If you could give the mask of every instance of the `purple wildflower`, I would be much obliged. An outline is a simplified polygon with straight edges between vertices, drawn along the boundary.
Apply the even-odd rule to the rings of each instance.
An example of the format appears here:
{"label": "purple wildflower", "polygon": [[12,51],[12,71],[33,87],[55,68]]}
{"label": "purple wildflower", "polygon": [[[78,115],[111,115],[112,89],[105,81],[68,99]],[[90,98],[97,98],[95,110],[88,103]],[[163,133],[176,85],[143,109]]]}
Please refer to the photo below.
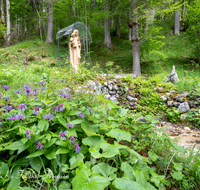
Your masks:
{"label": "purple wildflower", "polygon": [[44,85],[45,83],[46,82],[42,82],[41,80],[40,84]]}
{"label": "purple wildflower", "polygon": [[45,90],[45,88],[43,87],[38,87],[42,90]]}
{"label": "purple wildflower", "polygon": [[31,137],[30,133],[34,133],[30,130],[27,130],[26,133],[26,138],[31,139]]}
{"label": "purple wildflower", "polygon": [[17,119],[22,120],[27,116],[25,115],[17,115]]}
{"label": "purple wildflower", "polygon": [[38,106],[34,108],[33,113],[34,115],[38,115],[38,114],[42,109]]}
{"label": "purple wildflower", "polygon": [[6,118],[9,120],[10,120],[14,121],[18,119],[18,115],[16,114],[12,115],[14,116],[10,115],[8,116],[11,116]]}
{"label": "purple wildflower", "polygon": [[84,119],[85,117],[85,115],[81,113],[80,113],[76,115]]}
{"label": "purple wildflower", "polygon": [[32,88],[30,88],[30,85],[24,85],[24,87],[23,87],[26,92],[25,95],[27,95],[27,93],[30,97],[30,92]]}
{"label": "purple wildflower", "polygon": [[0,120],[0,127],[2,125],[1,121],[3,120],[1,118]]}
{"label": "purple wildflower", "polygon": [[60,95],[66,98],[71,99],[71,98],[69,94],[70,93],[61,93]]}
{"label": "purple wildflower", "polygon": [[37,93],[37,89],[33,89],[33,93],[31,93],[35,96]]}
{"label": "purple wildflower", "polygon": [[6,101],[10,100],[9,99],[9,97],[5,98],[5,97],[2,98]]}
{"label": "purple wildflower", "polygon": [[2,86],[5,90],[7,90],[11,87],[7,86],[4,86],[6,85]]}
{"label": "purple wildflower", "polygon": [[92,111],[92,109],[87,106],[85,107],[90,109],[89,110],[91,113]]}
{"label": "purple wildflower", "polygon": [[60,111],[64,111],[65,108],[63,104],[59,104],[57,107],[53,107],[54,111],[59,112]]}
{"label": "purple wildflower", "polygon": [[5,108],[6,112],[7,112],[13,109],[13,106],[6,106]]}
{"label": "purple wildflower", "polygon": [[16,94],[19,94],[21,91],[22,90],[18,90],[13,92]]}
{"label": "purple wildflower", "polygon": [[79,154],[80,146],[77,144],[75,144],[75,153],[77,153],[78,152]]}
{"label": "purple wildflower", "polygon": [[70,136],[70,142],[74,144],[75,140],[75,137],[74,136]]}
{"label": "purple wildflower", "polygon": [[43,117],[45,120],[49,120],[53,118],[55,116],[53,114],[49,113],[47,116],[46,112],[43,116]]}
{"label": "purple wildflower", "polygon": [[69,128],[73,128],[74,126],[75,125],[67,122],[66,124]]}
{"label": "purple wildflower", "polygon": [[19,105],[18,109],[23,110],[21,111],[25,111],[27,109],[26,105],[22,103],[22,104]]}
{"label": "purple wildflower", "polygon": [[42,142],[37,142],[36,150],[37,149],[38,149],[42,150],[44,146],[43,147]]}
{"label": "purple wildflower", "polygon": [[65,134],[68,132],[66,131],[63,132],[61,128],[61,131],[59,135],[60,136],[60,140],[67,140],[67,137],[66,139]]}

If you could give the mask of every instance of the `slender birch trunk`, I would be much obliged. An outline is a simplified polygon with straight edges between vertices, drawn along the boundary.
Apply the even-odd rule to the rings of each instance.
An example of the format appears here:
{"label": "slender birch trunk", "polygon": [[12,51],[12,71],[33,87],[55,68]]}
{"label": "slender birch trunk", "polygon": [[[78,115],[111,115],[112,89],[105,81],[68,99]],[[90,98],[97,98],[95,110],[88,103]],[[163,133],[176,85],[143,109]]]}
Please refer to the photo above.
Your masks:
{"label": "slender birch trunk", "polygon": [[5,23],[5,17],[4,6],[3,2],[4,4],[3,0],[1,0],[1,20],[4,25]]}
{"label": "slender birch trunk", "polygon": [[[174,34],[176,35],[180,35],[180,29],[179,14],[179,9],[175,9],[174,12]],[[174,4],[178,2],[178,0],[174,0]],[[179,6],[177,5],[179,4],[175,5],[175,7]]]}
{"label": "slender birch trunk", "polygon": [[10,0],[6,0],[6,6],[7,20],[7,44],[10,44],[11,27],[10,16]]}

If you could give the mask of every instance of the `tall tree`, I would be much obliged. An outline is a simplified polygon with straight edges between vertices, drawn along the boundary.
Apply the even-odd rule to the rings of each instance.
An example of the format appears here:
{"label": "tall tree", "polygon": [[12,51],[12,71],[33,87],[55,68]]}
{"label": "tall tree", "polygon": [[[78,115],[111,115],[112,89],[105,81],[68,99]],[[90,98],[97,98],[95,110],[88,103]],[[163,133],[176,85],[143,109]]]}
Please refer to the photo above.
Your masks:
{"label": "tall tree", "polygon": [[5,23],[5,17],[4,8],[4,4],[3,0],[1,0],[1,20],[4,25]]}
{"label": "tall tree", "polygon": [[110,28],[109,21],[109,1],[107,0],[105,0],[104,9],[104,15],[105,13],[104,18],[104,45],[105,45],[110,49],[114,48],[113,47],[111,40]]}
{"label": "tall tree", "polygon": [[[174,34],[176,35],[180,35],[180,29],[179,14],[179,10],[177,7],[174,11]],[[175,7],[179,6],[178,5],[177,3],[178,1],[178,0],[174,0]]]}
{"label": "tall tree", "polygon": [[7,15],[6,13],[7,17],[7,44],[11,43],[10,42],[11,33],[11,29],[10,14],[10,0],[6,0],[6,11]]}
{"label": "tall tree", "polygon": [[139,35],[138,28],[139,24],[137,18],[137,0],[133,0],[132,3],[133,12],[133,16],[131,22],[129,23],[129,27],[133,28],[132,29],[132,39],[131,37],[132,45],[132,49],[133,65],[133,70],[132,72],[135,77],[137,77],[141,75],[140,61],[139,46]]}
{"label": "tall tree", "polygon": [[46,41],[48,43],[54,43],[53,32],[53,17],[54,19],[53,11],[53,1],[51,0],[48,4],[48,27]]}

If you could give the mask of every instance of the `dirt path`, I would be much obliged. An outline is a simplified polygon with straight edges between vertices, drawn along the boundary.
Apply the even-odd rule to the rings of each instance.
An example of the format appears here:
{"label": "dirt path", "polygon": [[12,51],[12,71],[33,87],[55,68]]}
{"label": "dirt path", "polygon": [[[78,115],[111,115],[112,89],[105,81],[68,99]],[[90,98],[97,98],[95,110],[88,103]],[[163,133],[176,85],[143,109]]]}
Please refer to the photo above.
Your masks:
{"label": "dirt path", "polygon": [[178,124],[174,124],[169,122],[165,122],[164,120],[163,125],[161,128],[167,126],[169,127],[165,130],[165,131],[167,135],[169,135],[172,139],[176,139],[178,145],[183,146],[186,148],[192,149],[195,144],[196,144],[195,149],[195,151],[199,150],[200,146],[200,130],[195,128],[191,128],[185,125]]}

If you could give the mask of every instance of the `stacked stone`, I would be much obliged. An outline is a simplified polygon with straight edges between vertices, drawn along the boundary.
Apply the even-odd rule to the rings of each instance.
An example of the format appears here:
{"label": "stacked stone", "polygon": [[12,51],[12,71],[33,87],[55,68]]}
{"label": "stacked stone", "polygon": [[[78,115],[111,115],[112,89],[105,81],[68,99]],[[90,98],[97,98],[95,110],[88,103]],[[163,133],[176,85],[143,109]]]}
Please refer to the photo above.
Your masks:
{"label": "stacked stone", "polygon": [[176,107],[178,111],[182,112],[181,113],[189,111],[192,108],[198,108],[200,105],[200,96],[193,96],[189,94],[190,93],[186,91],[181,94],[177,94],[177,92],[173,91],[169,91],[171,92],[164,94],[166,95],[161,96],[161,100],[162,98],[165,102],[166,101],[168,107]]}

